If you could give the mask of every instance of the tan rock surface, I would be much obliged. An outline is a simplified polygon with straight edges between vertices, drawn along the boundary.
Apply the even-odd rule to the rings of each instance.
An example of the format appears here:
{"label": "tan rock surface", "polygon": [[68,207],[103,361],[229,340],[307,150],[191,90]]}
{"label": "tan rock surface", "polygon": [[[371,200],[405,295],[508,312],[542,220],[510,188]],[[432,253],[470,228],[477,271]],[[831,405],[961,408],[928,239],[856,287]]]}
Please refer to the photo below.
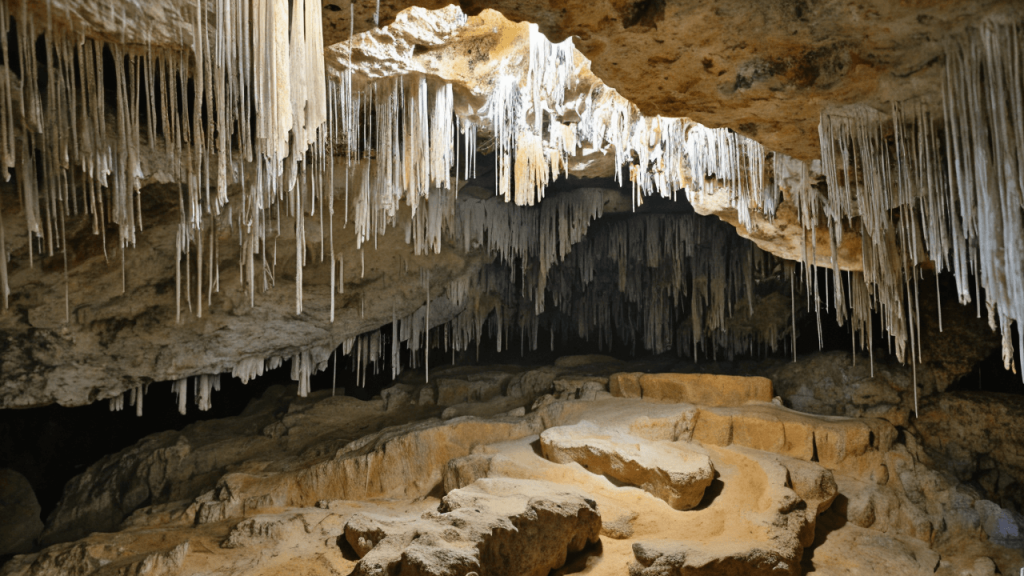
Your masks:
{"label": "tan rock surface", "polygon": [[857,526],[844,527],[840,530],[823,533],[818,536],[810,562],[815,567],[806,574],[850,575],[863,574],[885,574],[913,576],[934,574],[939,565],[940,555],[929,549],[926,543],[912,538],[888,535],[872,530],[866,530]]}
{"label": "tan rock surface", "polygon": [[612,394],[627,397],[641,397],[646,400],[658,402],[681,402],[699,404],[709,406],[731,406],[744,404],[748,402],[770,402],[773,396],[771,380],[761,377],[728,376],[709,374],[620,374],[613,375]]}
{"label": "tan rock surface", "polygon": [[[15,558],[0,570],[3,576],[45,576],[103,570],[163,573],[282,574],[303,571],[345,574],[400,562],[410,570],[441,566],[462,567],[464,561],[515,557],[549,570],[567,562],[566,551],[580,550],[573,562],[595,575],[648,574],[663,570],[735,570],[748,574],[772,568],[787,574],[803,569],[823,574],[866,567],[898,573],[941,558],[940,575],[957,574],[989,558],[1004,575],[1024,562],[1024,555],[1005,545],[997,528],[1014,515],[927,466],[927,456],[911,434],[897,435],[884,421],[804,415],[766,402],[721,408],[614,397],[589,401],[555,399],[534,412],[520,416],[459,417],[445,422],[430,418],[443,408],[409,403],[385,411],[383,399],[367,403],[317,394],[300,401],[283,388],[254,403],[244,415],[150,437],[118,456],[92,467],[71,485],[48,530],[56,540],[93,518],[106,523],[100,532]],[[683,449],[705,454],[717,472],[697,507],[682,512],[645,490],[616,481],[574,462],[558,464],[543,457],[543,435],[585,421],[601,423],[601,435],[635,438],[641,446]],[[727,431],[727,443],[699,432],[708,420]],[[864,544],[864,559],[838,558],[844,548]],[[410,398],[428,386],[405,380]],[[579,550],[601,530],[601,545]],[[482,528],[510,523],[520,530]],[[555,536],[543,526],[563,526]],[[471,370],[451,374],[471,379]],[[520,403],[533,398],[503,397]]]}
{"label": "tan rock surface", "polygon": [[361,516],[350,519],[345,527],[345,539],[362,558],[353,574],[358,576],[379,574],[438,575],[477,573],[514,576],[545,576],[565,563],[568,556],[597,541],[601,523],[596,504],[581,493],[557,484],[533,481],[511,481],[503,479],[483,479],[445,494],[437,511],[418,517],[387,517],[378,519]]}

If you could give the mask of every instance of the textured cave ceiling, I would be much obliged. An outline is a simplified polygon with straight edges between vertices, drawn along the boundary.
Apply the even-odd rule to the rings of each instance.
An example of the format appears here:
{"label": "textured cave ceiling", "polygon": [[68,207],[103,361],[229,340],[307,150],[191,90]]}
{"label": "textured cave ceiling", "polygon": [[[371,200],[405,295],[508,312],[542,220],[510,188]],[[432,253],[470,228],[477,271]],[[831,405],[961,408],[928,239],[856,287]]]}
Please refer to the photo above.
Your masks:
{"label": "textured cave ceiling", "polygon": [[[249,378],[289,358],[299,382],[326,366],[337,348],[365,363],[429,345],[469,347],[469,341],[513,327],[535,340],[545,302],[595,331],[598,341],[641,341],[647,350],[704,353],[787,342],[787,309],[753,287],[770,285],[787,301],[792,283],[830,300],[836,314],[863,335],[878,321],[894,337],[899,358],[916,363],[920,318],[913,304],[922,267],[954,271],[961,303],[980,303],[983,287],[992,325],[1002,331],[1005,363],[1012,362],[1011,324],[1024,316],[1020,277],[1022,139],[1015,70],[1022,8],[1015,2],[820,3],[662,2],[403,4],[295,3],[291,23],[306,21],[299,42],[286,23],[266,37],[221,26],[252,16],[231,2],[52,2],[7,2],[20,41],[18,75],[5,85],[4,164],[16,173],[3,195],[5,309],[0,324],[9,344],[2,353],[1,405],[79,404],[110,398],[114,407],[152,381],[201,379],[207,392],[220,372]],[[182,82],[181,104],[172,99],[171,125],[141,120],[166,111],[154,89],[153,70]],[[695,211],[670,215],[639,211],[629,226],[602,215],[629,213],[651,196],[681,200]],[[83,49],[117,69],[89,89]],[[584,292],[604,286],[622,300],[603,313]],[[284,53],[242,56],[245,46],[275,46],[283,40]],[[793,260],[828,269],[833,289],[807,266],[796,271]],[[733,317],[739,308],[766,321],[758,326]],[[570,329],[574,321],[548,318],[544,327]],[[253,14],[287,5],[253,1]],[[34,83],[24,83],[24,67],[38,66]],[[632,325],[631,314],[648,315],[643,327]],[[558,176],[576,183],[559,192]]]}

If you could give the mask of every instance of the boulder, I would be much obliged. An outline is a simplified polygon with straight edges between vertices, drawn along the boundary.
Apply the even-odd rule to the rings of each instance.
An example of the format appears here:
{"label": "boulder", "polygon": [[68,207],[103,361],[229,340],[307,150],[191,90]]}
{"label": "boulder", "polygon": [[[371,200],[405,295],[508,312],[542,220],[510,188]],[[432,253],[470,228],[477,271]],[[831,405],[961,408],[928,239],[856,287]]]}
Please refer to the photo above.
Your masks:
{"label": "boulder", "polygon": [[606,392],[608,388],[608,378],[599,376],[568,376],[553,381],[553,386],[556,394],[562,399],[595,400],[599,393]]}
{"label": "boulder", "polygon": [[467,402],[479,402],[488,400],[502,394],[504,388],[512,378],[511,374],[500,372],[480,373],[466,378],[440,378],[437,382],[437,406],[450,406]]}
{"label": "boulder", "polygon": [[445,494],[457,489],[466,487],[481,479],[489,476],[492,460],[498,456],[487,454],[472,454],[459,458],[453,459],[446,464],[442,477],[442,488]]}
{"label": "boulder", "polygon": [[1013,511],[1005,509],[988,500],[977,500],[974,506],[979,515],[982,528],[990,541],[1005,547],[1024,550],[1024,516]]}
{"label": "boulder", "polygon": [[416,396],[417,402],[420,406],[432,406],[436,405],[436,389],[431,386],[424,386],[419,389],[417,397]]}
{"label": "boulder", "polygon": [[639,487],[661,499],[677,510],[687,510],[699,504],[715,475],[715,470],[708,456],[682,443],[651,442],[621,433],[603,431],[595,424],[585,421],[575,425],[550,428],[542,433],[540,439],[544,456],[556,463],[577,463],[595,474],[602,474],[623,483]]}
{"label": "boulder", "polygon": [[30,552],[35,547],[35,541],[43,529],[43,523],[40,517],[41,509],[31,485],[23,475],[11,469],[0,469],[0,531],[0,556],[11,554],[22,554]]}
{"label": "boulder", "polygon": [[398,518],[378,519],[362,516],[349,520],[345,527],[344,538],[362,558],[352,575],[400,574],[411,576],[463,575],[473,573],[501,576],[547,576],[551,571],[564,565],[568,556],[597,541],[601,528],[601,519],[595,503],[584,495],[565,486],[539,481],[496,479],[482,479],[465,488],[454,490],[444,497],[437,511],[418,518]]}
{"label": "boulder", "polygon": [[627,398],[641,398],[640,378],[644,373],[616,373],[609,376],[609,391],[613,396]]}
{"label": "boulder", "polygon": [[416,387],[408,384],[397,384],[381,391],[381,396],[383,400],[385,410],[394,410],[406,406],[411,403],[416,392]]}
{"label": "boulder", "polygon": [[534,398],[552,391],[554,379],[565,371],[552,367],[545,367],[518,374],[511,379],[507,388],[507,395],[511,397]]}

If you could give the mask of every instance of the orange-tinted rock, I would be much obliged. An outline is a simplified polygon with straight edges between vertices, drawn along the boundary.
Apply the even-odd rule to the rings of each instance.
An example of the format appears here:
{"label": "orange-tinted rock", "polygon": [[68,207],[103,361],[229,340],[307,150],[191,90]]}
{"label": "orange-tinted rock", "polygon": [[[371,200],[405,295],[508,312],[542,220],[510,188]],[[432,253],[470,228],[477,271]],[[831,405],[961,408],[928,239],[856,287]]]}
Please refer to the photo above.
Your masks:
{"label": "orange-tinted rock", "polygon": [[766,378],[733,376],[706,374],[684,374],[666,373],[664,374],[643,374],[639,379],[642,397],[646,400],[665,402],[682,402],[710,406],[737,406],[753,401],[770,402],[773,396],[772,382]]}
{"label": "orange-tinted rock", "polygon": [[641,398],[640,378],[643,373],[614,373],[609,378],[609,391],[614,396],[626,398]]}

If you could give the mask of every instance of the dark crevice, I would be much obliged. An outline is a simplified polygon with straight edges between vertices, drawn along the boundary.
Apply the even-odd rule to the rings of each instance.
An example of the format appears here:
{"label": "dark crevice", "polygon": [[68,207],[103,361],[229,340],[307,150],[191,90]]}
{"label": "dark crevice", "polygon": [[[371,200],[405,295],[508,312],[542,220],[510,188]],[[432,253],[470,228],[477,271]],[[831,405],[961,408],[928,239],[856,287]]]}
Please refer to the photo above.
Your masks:
{"label": "dark crevice", "polygon": [[702,500],[692,510],[698,511],[706,509],[714,502],[717,497],[721,495],[725,487],[724,483],[720,478],[721,475],[715,470],[713,482],[705,489]]}
{"label": "dark crevice", "polygon": [[1002,358],[1002,352],[1000,348],[995,349],[983,360],[977,363],[971,371],[952,384],[946,392],[990,392],[1019,395],[1024,395],[1024,383],[1021,376],[1021,352],[1016,343],[1020,341],[1018,337],[1018,326],[1014,324],[1011,336],[1015,344],[1013,364],[1018,373],[1005,369]]}
{"label": "dark crevice", "polygon": [[644,0],[628,7],[623,13],[623,27],[627,29],[636,26],[640,26],[644,28],[657,28],[657,23],[663,21],[665,17],[665,8],[666,4],[665,0]]}

